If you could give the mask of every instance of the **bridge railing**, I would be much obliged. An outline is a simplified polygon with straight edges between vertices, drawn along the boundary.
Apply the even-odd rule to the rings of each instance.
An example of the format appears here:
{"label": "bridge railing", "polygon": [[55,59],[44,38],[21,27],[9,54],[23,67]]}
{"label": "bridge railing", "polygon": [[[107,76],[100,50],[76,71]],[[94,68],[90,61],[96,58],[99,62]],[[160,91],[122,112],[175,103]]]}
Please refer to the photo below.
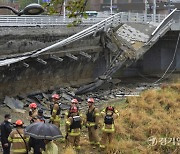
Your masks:
{"label": "bridge railing", "polygon": [[[131,17],[132,17],[131,15],[130,13],[124,13],[120,12],[101,21],[95,24],[93,22],[93,25],[82,31],[69,37],[54,44],[49,46],[42,49],[37,50],[25,53],[23,53],[23,55],[16,57],[11,57],[3,59],[0,60],[0,66],[9,65],[9,64],[24,60],[30,57],[35,57],[43,53],[52,49],[58,48],[66,45],[72,42],[77,41],[85,37],[93,34],[94,35],[99,31],[103,30],[104,28],[104,31],[108,30],[108,28],[114,25],[124,22],[132,22]],[[27,22],[25,23],[31,22],[27,20],[30,20],[34,22],[36,21],[36,25],[38,21],[39,22],[41,23],[41,19],[39,17],[38,20],[32,19],[28,19],[25,17],[20,17],[21,18],[25,18]],[[138,17],[141,15],[137,14],[135,15],[137,16],[132,16],[137,19],[134,21],[139,22],[140,18]],[[148,20],[148,18],[147,17],[147,21],[143,20],[146,18],[142,17],[143,21],[142,22],[147,22]],[[53,21],[51,19],[51,18],[48,17],[49,20]],[[18,17],[14,17],[17,18],[19,18]],[[18,20],[19,19],[15,20],[18,21]],[[47,20],[47,19],[45,20],[46,22]],[[42,24],[45,25],[45,23]],[[35,18],[34,16],[33,18]],[[55,20],[54,18],[53,20]],[[49,23],[51,22],[47,22]],[[9,24],[8,22],[7,24]]]}
{"label": "bridge railing", "polygon": [[[20,16],[10,15],[0,15],[0,26],[35,26],[40,25],[38,26],[51,25],[66,25],[73,22],[74,19],[64,18],[62,17],[64,16],[48,16],[44,15],[32,16]],[[147,14],[147,17],[145,14],[137,13],[121,12],[117,14],[119,15],[114,17],[117,18],[114,20],[118,20],[121,22],[152,22],[153,20],[153,15],[151,14]],[[92,25],[101,21],[107,18],[108,16],[106,17],[93,17],[95,18],[90,17],[86,19],[82,18],[82,24],[87,25]],[[167,15],[157,14],[156,17],[156,22],[160,23],[165,17]]]}

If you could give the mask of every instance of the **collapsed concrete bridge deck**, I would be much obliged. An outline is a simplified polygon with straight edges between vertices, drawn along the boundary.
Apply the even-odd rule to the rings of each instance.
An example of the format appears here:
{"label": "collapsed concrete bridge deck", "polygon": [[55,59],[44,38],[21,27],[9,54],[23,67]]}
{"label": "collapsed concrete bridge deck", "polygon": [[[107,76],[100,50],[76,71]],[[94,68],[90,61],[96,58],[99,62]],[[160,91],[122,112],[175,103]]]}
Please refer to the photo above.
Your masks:
{"label": "collapsed concrete bridge deck", "polygon": [[[13,64],[0,67],[2,76],[0,80],[1,82],[1,97],[8,95],[15,95],[23,92],[24,93],[40,90],[46,90],[56,86],[61,86],[76,85],[92,81],[95,78],[102,75],[110,77],[116,73],[120,72],[121,76],[134,74],[138,71],[149,73],[153,72],[158,73],[163,72],[171,60],[172,58],[178,37],[178,32],[173,31],[179,28],[175,25],[178,20],[177,15],[178,12],[175,11],[160,24],[151,22],[151,23],[118,23],[111,20],[111,26],[105,30],[100,26],[95,29],[92,34],[77,40],[54,50],[49,50],[40,54],[19,62]],[[86,27],[63,28],[56,27],[45,27],[27,28],[18,27],[10,28],[6,28],[6,35],[2,33],[3,39],[1,39],[1,46],[3,50],[1,52],[1,61],[9,58],[20,57],[23,53],[37,49],[42,49],[57,43],[59,39],[63,41],[68,36],[72,36],[79,32]],[[172,68],[176,67],[177,72],[180,67],[178,63],[179,51],[176,56],[177,61],[174,61]],[[135,71],[130,71],[133,67]],[[175,15],[176,20],[173,19]],[[157,66],[153,66],[154,63]],[[127,67],[129,69],[123,69]]]}

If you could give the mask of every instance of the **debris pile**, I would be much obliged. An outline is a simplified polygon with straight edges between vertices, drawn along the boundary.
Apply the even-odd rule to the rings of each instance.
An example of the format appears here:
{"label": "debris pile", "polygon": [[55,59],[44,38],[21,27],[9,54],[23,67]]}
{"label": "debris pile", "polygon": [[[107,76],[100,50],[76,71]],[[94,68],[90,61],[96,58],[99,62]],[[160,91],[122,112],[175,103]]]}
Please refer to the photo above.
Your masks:
{"label": "debris pile", "polygon": [[134,88],[130,88],[124,87],[118,85],[120,83],[116,82],[117,85],[104,85],[98,89],[98,90],[81,95],[76,95],[75,93],[77,90],[77,88],[68,87],[64,88],[57,88],[53,90],[49,90],[45,92],[37,92],[30,94],[26,96],[21,95],[17,95],[15,98],[7,96],[5,98],[3,104],[16,111],[21,113],[25,112],[26,107],[28,107],[30,103],[35,102],[38,106],[40,108],[46,111],[50,111],[51,98],[52,94],[56,93],[60,95],[61,97],[60,101],[62,110],[66,110],[69,109],[71,102],[72,99],[75,98],[79,101],[80,106],[79,104],[81,111],[85,111],[87,107],[86,100],[87,102],[87,98],[92,97],[96,100],[96,104],[97,106],[101,105],[109,100],[114,99],[118,99],[122,98],[129,96],[139,96],[141,92],[147,89],[152,88],[158,88],[159,85],[141,84],[136,86],[138,87]]}

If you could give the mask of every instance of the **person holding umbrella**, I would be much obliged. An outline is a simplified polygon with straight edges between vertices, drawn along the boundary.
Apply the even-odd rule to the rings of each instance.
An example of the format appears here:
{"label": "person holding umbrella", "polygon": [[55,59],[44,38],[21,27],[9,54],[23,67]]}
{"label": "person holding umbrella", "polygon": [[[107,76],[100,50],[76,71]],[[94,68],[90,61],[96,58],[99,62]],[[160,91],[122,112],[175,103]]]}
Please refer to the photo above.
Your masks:
{"label": "person holding umbrella", "polygon": [[26,154],[28,153],[28,149],[27,142],[29,141],[29,137],[24,134],[23,123],[23,121],[21,120],[17,120],[15,123],[15,128],[10,134],[8,138],[8,140],[11,144],[12,142],[12,148],[13,154]]}
{"label": "person holding umbrella", "polygon": [[[28,145],[29,145],[29,149],[30,151],[32,147],[33,149],[33,153],[36,154],[42,154],[41,151],[42,148],[44,151],[45,147],[45,144],[43,139],[37,139],[33,137],[30,137]],[[37,117],[32,118],[34,119],[34,123],[37,122],[41,122],[45,123],[45,119],[43,117],[43,111],[44,110],[40,109],[39,108]]]}
{"label": "person holding umbrella", "polygon": [[57,138],[61,138],[63,137],[62,134],[57,126],[53,125],[54,124],[40,122],[36,122],[31,124],[25,128],[25,134],[26,134],[36,139],[43,139],[45,143],[45,150],[40,153],[45,154],[58,154],[58,149],[54,142],[52,141]]}

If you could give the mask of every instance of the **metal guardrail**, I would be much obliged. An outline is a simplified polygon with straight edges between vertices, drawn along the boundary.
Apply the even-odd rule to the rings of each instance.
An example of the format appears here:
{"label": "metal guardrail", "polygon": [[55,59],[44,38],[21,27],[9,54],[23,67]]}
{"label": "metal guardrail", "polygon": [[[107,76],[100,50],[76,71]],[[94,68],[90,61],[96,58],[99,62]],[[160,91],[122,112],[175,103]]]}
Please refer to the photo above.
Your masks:
{"label": "metal guardrail", "polygon": [[[73,22],[74,19],[64,18],[61,16],[48,16],[44,15],[32,16],[26,16],[4,15],[0,15],[0,26],[8,27],[13,26],[48,26],[63,25],[67,25]],[[119,20],[119,22],[124,22],[122,23],[129,22],[142,22],[140,23],[147,22],[153,22],[154,20],[154,18],[152,14],[147,14],[147,16],[144,14],[138,13],[120,12],[115,20]],[[82,25],[92,25],[101,21],[105,19],[110,16],[106,16],[108,17],[93,17],[95,18],[90,17],[86,19],[82,18]],[[158,14],[157,13],[155,22],[160,23],[166,16],[167,15]]]}

